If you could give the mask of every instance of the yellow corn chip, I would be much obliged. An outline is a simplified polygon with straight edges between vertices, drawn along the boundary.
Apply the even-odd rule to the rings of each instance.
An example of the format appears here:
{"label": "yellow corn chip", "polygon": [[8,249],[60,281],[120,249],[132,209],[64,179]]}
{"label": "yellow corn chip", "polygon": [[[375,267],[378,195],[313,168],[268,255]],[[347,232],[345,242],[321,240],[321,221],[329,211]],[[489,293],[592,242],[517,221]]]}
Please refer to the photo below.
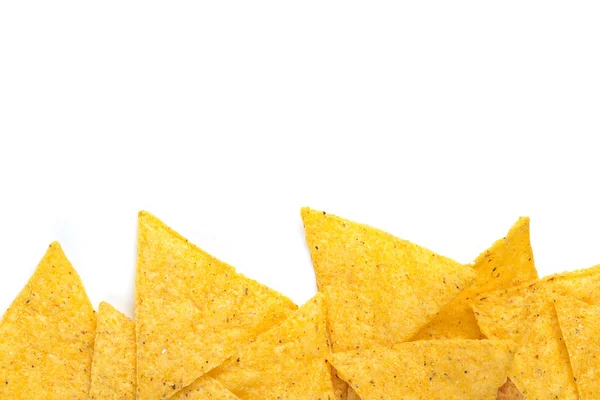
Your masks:
{"label": "yellow corn chip", "polygon": [[91,377],[90,400],[134,400],[136,395],[135,342],[135,323],[106,302],[102,302],[99,307],[94,352],[92,362]]}
{"label": "yellow corn chip", "polygon": [[236,272],[234,268],[202,251],[147,212],[139,212],[138,259],[136,278],[137,395],[139,400],[151,400],[168,398],[200,377],[235,353],[239,346],[250,342],[259,334],[280,323],[297,308],[288,298]]}
{"label": "yellow corn chip", "polygon": [[258,337],[255,342],[245,347],[226,362],[209,373],[213,377],[219,381],[227,388],[242,399],[311,399],[334,400],[334,397],[330,367],[326,362],[326,357],[330,354],[327,338],[324,297],[319,293],[288,318],[285,322]]}
{"label": "yellow corn chip", "polygon": [[347,383],[340,379],[337,375],[337,373],[333,367],[331,367],[331,372],[334,394],[336,400],[346,400],[348,395],[348,387]]}
{"label": "yellow corn chip", "polygon": [[411,341],[395,345],[391,348],[377,346],[370,349],[331,354],[330,359],[341,378],[345,379],[362,400],[383,399],[428,399],[495,400],[499,387],[505,382],[508,369],[512,361],[514,343],[510,341],[480,340]]}
{"label": "yellow corn chip", "polygon": [[[107,303],[102,302],[98,314],[98,320],[92,367],[92,374],[90,394],[90,400],[96,399],[101,400],[122,400],[135,399],[136,393],[135,348],[136,344],[135,337],[135,323]],[[192,400],[217,399],[238,399],[235,395],[226,389],[218,382],[208,376],[204,376],[182,391],[175,394],[172,399],[177,400],[188,399]]]}
{"label": "yellow corn chip", "polygon": [[349,386],[348,387],[348,391],[347,396],[348,400],[361,400],[357,393]]}
{"label": "yellow corn chip", "polygon": [[581,399],[586,400],[597,399],[600,393],[600,306],[592,306],[586,303],[570,298],[562,298],[555,301],[555,305],[561,330],[569,355],[575,381]]}
{"label": "yellow corn chip", "polygon": [[516,386],[527,399],[577,399],[578,397],[569,360],[567,349],[563,340],[555,310],[551,303],[545,301],[539,310],[539,314],[534,315],[526,333],[522,337],[515,355],[513,363],[509,372],[509,376]]}
{"label": "yellow corn chip", "polygon": [[495,242],[490,249],[481,254],[475,261],[473,267],[477,273],[475,281],[458,295],[453,301],[444,307],[430,323],[417,334],[413,340],[447,339],[457,338],[468,339],[482,339],[483,337],[469,303],[482,293],[532,280],[538,277],[533,258],[529,235],[529,218],[521,217],[512,227],[505,237]]}
{"label": "yellow corn chip", "polygon": [[503,386],[498,390],[498,395],[496,400],[525,400],[522,394],[510,379],[511,378],[507,378],[507,380]]}
{"label": "yellow corn chip", "polygon": [[189,386],[175,394],[171,399],[176,400],[238,400],[240,399],[228,390],[219,382],[207,375],[204,375]]}
{"label": "yellow corn chip", "polygon": [[0,329],[0,399],[86,399],[90,385],[90,375],[96,320],[96,316],[78,275],[64,254],[59,244],[55,242],[51,244],[33,275],[7,311]]}
{"label": "yellow corn chip", "polygon": [[327,307],[328,327],[334,352],[370,347],[377,344],[385,345],[410,339],[438,313],[443,306],[449,302],[472,281],[475,275],[473,270],[407,241],[402,240],[380,230],[319,211],[303,208],[302,214],[307,240],[316,274],[318,287],[325,295]]}
{"label": "yellow corn chip", "polygon": [[539,312],[546,300],[553,300],[560,296],[570,296],[589,303],[600,303],[600,265],[591,268],[554,275],[532,282],[528,282],[512,287],[483,294],[472,303],[478,325],[486,338],[519,340],[531,317]]}

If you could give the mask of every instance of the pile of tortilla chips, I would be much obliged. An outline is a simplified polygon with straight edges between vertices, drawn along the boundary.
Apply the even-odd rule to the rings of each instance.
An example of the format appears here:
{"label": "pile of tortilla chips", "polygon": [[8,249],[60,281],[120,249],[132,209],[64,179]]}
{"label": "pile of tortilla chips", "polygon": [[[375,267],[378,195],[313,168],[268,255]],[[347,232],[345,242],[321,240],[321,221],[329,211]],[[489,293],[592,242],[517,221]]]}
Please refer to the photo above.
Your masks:
{"label": "pile of tortilla chips", "polygon": [[134,322],[104,301],[95,313],[80,279],[57,243],[51,244],[36,271],[0,321],[0,399],[82,399],[105,400],[204,399],[429,399],[595,399],[600,391],[600,266],[538,279],[529,238],[529,218],[520,218],[505,236],[477,257],[472,264],[465,265],[377,229],[305,207],[301,212],[319,292],[300,308],[282,294],[240,274],[231,266],[199,249],[148,212],[139,213],[138,251]]}

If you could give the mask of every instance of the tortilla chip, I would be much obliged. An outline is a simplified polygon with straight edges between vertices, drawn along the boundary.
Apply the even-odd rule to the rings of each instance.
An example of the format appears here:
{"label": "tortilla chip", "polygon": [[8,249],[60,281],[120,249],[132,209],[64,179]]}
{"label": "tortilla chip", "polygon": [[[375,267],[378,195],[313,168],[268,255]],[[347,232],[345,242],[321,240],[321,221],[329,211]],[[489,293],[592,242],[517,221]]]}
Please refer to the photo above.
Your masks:
{"label": "tortilla chip", "polygon": [[226,362],[208,374],[219,381],[227,388],[242,399],[311,399],[334,400],[333,388],[330,367],[326,362],[326,358],[330,353],[327,337],[325,309],[323,295],[319,293],[299,309],[280,325],[261,335],[251,344],[245,347]]}
{"label": "tortilla chip", "polygon": [[337,400],[346,400],[348,396],[348,387],[347,383],[337,376],[337,373],[331,365],[331,371],[332,381],[335,398]]}
{"label": "tortilla chip", "polygon": [[593,306],[575,299],[567,298],[560,298],[554,304],[556,309],[561,330],[568,352],[576,385],[581,399],[597,399],[600,392],[600,305]]}
{"label": "tortilla chip", "polygon": [[498,390],[498,394],[496,400],[524,400],[524,396],[522,394],[519,390],[508,377],[507,380],[503,386]]}
{"label": "tortilla chip", "polygon": [[463,266],[450,259],[436,254],[426,249],[369,226],[353,222],[319,211],[303,208],[301,212],[319,289],[326,295],[328,326],[334,352],[353,350],[357,347],[366,348],[379,344],[385,345],[410,339],[437,314],[444,305],[448,303],[473,280],[475,273],[471,268]]}
{"label": "tortilla chip", "polygon": [[569,362],[568,352],[563,340],[555,310],[551,302],[545,302],[539,313],[533,317],[527,331],[523,336],[515,355],[513,363],[509,372],[509,377],[526,398],[531,399],[578,399],[577,390],[574,383],[572,371]]}
{"label": "tortilla chip", "polygon": [[84,289],[80,277],[67,259],[58,243],[54,242],[50,246],[33,275],[7,311],[0,329],[0,399],[60,399],[87,398],[90,385],[90,370],[92,359],[96,321],[95,313]]}
{"label": "tortilla chip", "polygon": [[135,345],[135,323],[108,303],[102,302],[99,307],[94,352],[92,362],[91,377],[90,400],[135,400],[136,392]]}
{"label": "tortilla chip", "polygon": [[219,400],[238,400],[240,399],[227,389],[219,382],[207,375],[205,375],[183,390],[175,394],[172,398],[174,400],[206,400],[210,399]]}
{"label": "tortilla chip", "polygon": [[549,276],[540,280],[523,284],[509,288],[486,293],[474,301],[472,305],[479,326],[482,332],[487,338],[519,340],[524,328],[526,328],[533,315],[537,314],[547,300],[553,300],[561,296],[570,296],[592,304],[600,302],[600,265],[591,268]]}
{"label": "tortilla chip", "polygon": [[138,261],[136,279],[137,392],[139,400],[153,400],[157,398],[167,398],[187,386],[237,352],[239,346],[251,342],[259,334],[282,322],[297,308],[287,297],[236,272],[234,268],[202,251],[147,212],[139,212]]}
{"label": "tortilla chip", "polygon": [[534,263],[529,234],[529,218],[522,217],[514,224],[505,237],[497,241],[475,260],[473,267],[477,274],[475,281],[458,295],[453,301],[444,307],[430,323],[417,334],[413,340],[447,339],[459,338],[464,339],[480,339],[484,338],[477,324],[474,313],[470,306],[471,301],[486,292],[532,280],[538,278]]}
{"label": "tortilla chip", "polygon": [[512,360],[514,343],[510,341],[480,340],[413,341],[395,345],[391,348],[377,346],[371,349],[332,354],[329,359],[340,375],[363,400],[376,399],[427,399],[432,400],[463,399],[468,400],[495,399],[499,388],[506,380],[507,372]]}
{"label": "tortilla chip", "polygon": [[349,386],[348,387],[348,391],[347,396],[348,400],[361,400],[357,393]]}

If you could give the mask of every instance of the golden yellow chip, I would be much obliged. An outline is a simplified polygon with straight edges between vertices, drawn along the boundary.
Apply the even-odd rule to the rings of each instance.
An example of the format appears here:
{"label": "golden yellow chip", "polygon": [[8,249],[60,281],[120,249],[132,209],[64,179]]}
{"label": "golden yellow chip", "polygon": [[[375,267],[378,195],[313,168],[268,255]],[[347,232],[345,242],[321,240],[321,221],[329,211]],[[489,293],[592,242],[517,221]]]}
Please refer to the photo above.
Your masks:
{"label": "golden yellow chip", "polygon": [[348,396],[348,387],[347,383],[342,380],[337,375],[337,373],[333,367],[331,367],[331,372],[334,394],[336,400],[346,400]]}
{"label": "golden yellow chip", "polygon": [[525,400],[522,394],[519,390],[508,377],[507,380],[503,386],[498,390],[498,394],[496,400]]}
{"label": "golden yellow chip", "polygon": [[538,278],[534,263],[529,234],[529,218],[521,217],[512,227],[504,238],[497,241],[475,260],[473,267],[477,273],[475,281],[458,295],[452,302],[445,306],[435,318],[412,339],[414,340],[447,339],[457,338],[468,339],[482,339],[483,337],[469,303],[482,293],[532,280]]}
{"label": "golden yellow chip", "polygon": [[219,382],[207,375],[204,375],[189,386],[183,390],[178,392],[170,398],[174,400],[239,400],[239,398],[229,391]]}
{"label": "golden yellow chip", "polygon": [[348,387],[348,391],[347,396],[348,400],[361,400],[357,393],[349,386]]}
{"label": "golden yellow chip", "polygon": [[395,345],[391,348],[377,346],[370,349],[331,354],[330,360],[340,375],[363,400],[380,399],[418,399],[439,400],[455,399],[470,400],[495,399],[499,388],[505,382],[508,369],[512,361],[514,343],[510,341],[482,340],[412,341]]}
{"label": "golden yellow chip", "polygon": [[168,398],[178,391],[187,386],[237,352],[238,348],[254,339],[258,335],[285,320],[297,307],[286,297],[267,287],[236,272],[234,268],[202,251],[147,212],[139,212],[138,259],[136,278],[137,395],[139,400],[151,400]]}
{"label": "golden yellow chip", "polygon": [[303,208],[302,213],[306,236],[316,274],[318,287],[325,295],[327,305],[328,327],[334,352],[370,347],[377,344],[385,345],[410,339],[437,314],[444,305],[448,303],[473,280],[475,273],[472,269],[407,241],[402,240],[380,230],[319,211]]}
{"label": "golden yellow chip", "polygon": [[92,362],[91,377],[90,400],[135,400],[136,394],[136,385],[135,352],[136,348],[135,339],[135,323],[106,302],[102,302],[99,307],[94,351]]}
{"label": "golden yellow chip", "polygon": [[578,397],[566,347],[564,343],[554,308],[550,302],[544,302],[538,313],[534,316],[520,342],[508,375],[516,386],[527,399],[577,399]]}
{"label": "golden yellow chip", "polygon": [[64,254],[59,244],[55,242],[51,244],[33,275],[7,311],[0,327],[0,399],[86,399],[90,385],[90,374],[96,322],[96,316],[78,275]]}
{"label": "golden yellow chip", "polygon": [[560,298],[554,303],[555,305],[561,330],[569,355],[575,381],[581,399],[586,400],[597,399],[600,392],[600,306],[592,306],[586,303],[570,298]]}
{"label": "golden yellow chip", "polygon": [[253,342],[209,374],[242,399],[311,399],[334,400],[333,388],[330,367],[326,362],[326,357],[330,354],[327,336],[324,297],[319,293],[299,309],[280,325],[261,335]]}
{"label": "golden yellow chip", "polygon": [[500,339],[509,339],[518,340],[527,326],[533,315],[537,314],[546,300],[552,300],[562,296],[571,296],[585,302],[594,303],[600,302],[600,265],[591,268],[549,276],[538,281],[528,282],[512,287],[483,294],[472,303],[478,325],[483,333],[487,338]]}

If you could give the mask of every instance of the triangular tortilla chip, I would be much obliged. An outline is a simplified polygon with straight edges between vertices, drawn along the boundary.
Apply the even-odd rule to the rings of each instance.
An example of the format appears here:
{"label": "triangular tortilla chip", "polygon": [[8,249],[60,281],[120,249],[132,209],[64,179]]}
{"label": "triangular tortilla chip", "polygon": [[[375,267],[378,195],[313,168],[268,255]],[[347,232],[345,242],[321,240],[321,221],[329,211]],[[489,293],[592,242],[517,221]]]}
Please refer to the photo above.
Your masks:
{"label": "triangular tortilla chip", "polygon": [[370,349],[331,354],[330,360],[342,378],[345,379],[362,400],[383,399],[420,399],[437,400],[457,399],[468,400],[495,399],[499,388],[506,380],[507,372],[512,360],[514,343],[510,341],[478,340],[413,341],[396,345],[391,348],[377,346]]}
{"label": "triangular tortilla chip", "polygon": [[151,400],[168,398],[197,379],[235,353],[240,345],[246,344],[263,332],[286,319],[297,307],[286,297],[267,287],[236,272],[234,268],[202,251],[147,212],[139,212],[138,259],[136,278],[137,395],[139,400]]}
{"label": "triangular tortilla chip", "polygon": [[239,400],[239,398],[226,388],[219,382],[208,375],[204,375],[189,386],[175,394],[171,399],[176,400]]}
{"label": "triangular tortilla chip", "polygon": [[570,298],[562,298],[555,301],[555,305],[562,334],[568,351],[576,386],[577,385],[581,400],[590,400],[597,399],[600,392],[600,305],[592,306],[586,303]]}
{"label": "triangular tortilla chip", "polygon": [[334,400],[334,396],[330,368],[325,359],[330,354],[327,336],[324,297],[319,293],[299,309],[280,325],[261,335],[251,344],[245,347],[226,362],[208,374],[219,381],[227,388],[242,399],[311,399]]}
{"label": "triangular tortilla chip", "polygon": [[482,332],[487,338],[519,340],[533,315],[537,314],[547,300],[553,300],[561,296],[570,296],[585,302],[594,303],[600,303],[600,265],[591,268],[549,276],[538,281],[528,282],[512,287],[483,294],[472,303],[478,325]]}
{"label": "triangular tortilla chip", "polygon": [[577,399],[578,397],[569,360],[567,349],[563,340],[555,310],[550,302],[545,302],[539,312],[534,316],[520,342],[508,376],[527,399]]}
{"label": "triangular tortilla chip", "polygon": [[91,373],[90,400],[135,400],[136,394],[135,323],[108,303],[102,302],[99,307],[95,342]]}
{"label": "triangular tortilla chip", "polygon": [[[107,303],[102,302],[99,308],[91,378],[90,399],[107,400],[132,400],[136,398],[136,390],[135,351],[136,347],[135,334],[135,323],[126,316]],[[173,400],[196,399],[200,400],[209,399],[238,399],[235,395],[226,389],[218,382],[208,376],[204,376],[182,391],[172,396]]]}
{"label": "triangular tortilla chip", "polygon": [[7,311],[0,329],[0,399],[60,399],[87,398],[90,384],[90,374],[96,322],[96,316],[78,275],[64,254],[59,244],[55,242],[51,244],[33,275]]}
{"label": "triangular tortilla chip", "polygon": [[507,380],[503,386],[498,390],[498,394],[496,400],[525,400],[522,394],[519,390],[514,384],[508,377]]}
{"label": "triangular tortilla chip", "polygon": [[455,338],[468,339],[482,339],[483,337],[469,303],[482,293],[518,284],[538,278],[534,263],[529,234],[529,218],[522,217],[514,224],[505,237],[497,241],[475,260],[473,267],[477,274],[475,281],[458,295],[454,300],[443,308],[430,323],[417,334],[413,340],[449,339]]}
{"label": "triangular tortilla chip", "polygon": [[319,211],[303,208],[301,212],[306,234],[306,240],[310,250],[319,288],[325,295],[327,307],[328,327],[334,352],[370,347],[378,344],[385,345],[410,339],[438,313],[443,306],[449,302],[472,281],[475,275],[473,270],[407,241],[399,239],[383,231]]}

